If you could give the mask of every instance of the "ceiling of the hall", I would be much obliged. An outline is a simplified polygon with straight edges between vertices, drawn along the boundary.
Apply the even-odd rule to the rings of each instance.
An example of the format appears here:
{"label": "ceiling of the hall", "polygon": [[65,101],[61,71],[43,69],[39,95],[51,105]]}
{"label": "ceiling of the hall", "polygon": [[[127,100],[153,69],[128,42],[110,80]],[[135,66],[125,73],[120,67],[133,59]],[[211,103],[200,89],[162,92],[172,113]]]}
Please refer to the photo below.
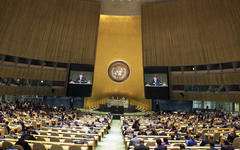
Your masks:
{"label": "ceiling of the hall", "polygon": [[140,15],[141,13],[141,4],[146,3],[159,2],[163,2],[176,1],[174,0],[89,0],[92,1],[99,1],[101,4],[101,14],[114,15]]}

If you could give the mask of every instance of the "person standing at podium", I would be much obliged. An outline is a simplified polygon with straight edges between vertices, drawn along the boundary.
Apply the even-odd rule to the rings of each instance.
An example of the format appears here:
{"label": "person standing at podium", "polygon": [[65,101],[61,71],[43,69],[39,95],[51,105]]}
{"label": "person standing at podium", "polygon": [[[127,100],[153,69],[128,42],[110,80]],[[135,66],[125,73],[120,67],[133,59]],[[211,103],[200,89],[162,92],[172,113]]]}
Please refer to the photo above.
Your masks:
{"label": "person standing at podium", "polygon": [[87,81],[83,74],[81,73],[80,73],[78,78],[76,80],[77,83],[87,83]]}
{"label": "person standing at podium", "polygon": [[159,81],[159,80],[157,76],[158,75],[155,75],[152,80],[151,84],[155,86],[159,86],[163,84]]}

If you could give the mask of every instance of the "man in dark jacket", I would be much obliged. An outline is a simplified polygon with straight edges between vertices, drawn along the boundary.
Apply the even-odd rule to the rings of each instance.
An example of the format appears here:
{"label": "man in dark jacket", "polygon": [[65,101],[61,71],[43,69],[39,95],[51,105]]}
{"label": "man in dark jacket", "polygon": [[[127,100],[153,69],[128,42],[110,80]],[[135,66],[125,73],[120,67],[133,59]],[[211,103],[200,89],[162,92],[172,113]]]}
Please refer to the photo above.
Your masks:
{"label": "man in dark jacket", "polygon": [[231,144],[233,141],[237,136],[235,131],[234,131],[232,132],[228,135],[227,141],[228,140]]}
{"label": "man in dark jacket", "polygon": [[234,150],[234,147],[231,145],[229,143],[226,139],[224,142],[224,144],[221,148],[221,150]]}
{"label": "man in dark jacket", "polygon": [[155,150],[167,150],[167,147],[166,146],[162,146],[162,142],[161,139],[157,139],[156,141],[158,146],[156,146],[158,147],[153,149]]}
{"label": "man in dark jacket", "polygon": [[210,142],[210,149],[207,150],[217,150],[215,147],[215,143],[214,142]]}
{"label": "man in dark jacket", "polygon": [[25,131],[25,133],[20,137],[23,138],[25,140],[36,140],[36,139],[32,134],[31,136],[30,131]]}
{"label": "man in dark jacket", "polygon": [[31,148],[29,144],[27,144],[29,143],[25,141],[23,135],[16,143],[16,145],[19,145],[23,147],[24,149],[25,150],[31,150]]}
{"label": "man in dark jacket", "polygon": [[139,146],[137,146],[133,149],[136,150],[149,150],[149,147],[145,146],[144,144],[144,140],[142,139],[140,139]]}
{"label": "man in dark jacket", "polygon": [[200,144],[200,146],[206,146],[204,145],[210,144],[210,142],[208,138],[209,137],[205,135],[205,137],[204,138]]}

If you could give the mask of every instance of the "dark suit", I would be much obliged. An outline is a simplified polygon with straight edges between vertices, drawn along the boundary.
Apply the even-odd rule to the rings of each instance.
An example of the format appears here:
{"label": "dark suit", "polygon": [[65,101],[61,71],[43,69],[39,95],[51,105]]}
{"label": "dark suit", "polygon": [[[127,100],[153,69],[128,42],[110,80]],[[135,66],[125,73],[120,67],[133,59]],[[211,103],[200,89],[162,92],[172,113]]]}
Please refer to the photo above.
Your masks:
{"label": "dark suit", "polygon": [[167,147],[165,146],[159,146],[156,148],[153,149],[155,150],[167,150]]}
{"label": "dark suit", "polygon": [[230,145],[225,145],[221,147],[221,150],[234,150],[234,147]]}
{"label": "dark suit", "polygon": [[136,150],[149,150],[149,147],[142,145],[138,145],[140,146],[137,146],[133,149]]}
{"label": "dark suit", "polygon": [[6,134],[9,134],[11,130],[9,126],[9,125],[4,126],[6,127],[8,133]]}
{"label": "dark suit", "polygon": [[210,142],[208,139],[204,139],[204,141],[203,139],[200,145],[200,146],[204,146],[211,143]]}
{"label": "dark suit", "polygon": [[29,144],[25,141],[23,139],[19,139],[16,143],[16,145],[21,145],[24,149],[25,150],[31,150],[31,148]]}
{"label": "dark suit", "polygon": [[143,131],[141,131],[137,133],[139,134],[137,135],[147,135],[147,133]]}
{"label": "dark suit", "polygon": [[29,134],[28,132],[27,134],[23,134],[22,137],[24,140],[36,140],[36,138],[34,136]]}
{"label": "dark suit", "polygon": [[154,80],[154,78],[151,83],[151,84],[155,86],[159,86],[163,84],[161,83],[160,83],[159,79]]}
{"label": "dark suit", "polygon": [[210,150],[218,150],[215,148],[209,148],[211,149],[207,149]]}
{"label": "dark suit", "polygon": [[85,77],[80,78],[79,76],[76,80],[76,82],[81,83],[87,83],[87,81]]}

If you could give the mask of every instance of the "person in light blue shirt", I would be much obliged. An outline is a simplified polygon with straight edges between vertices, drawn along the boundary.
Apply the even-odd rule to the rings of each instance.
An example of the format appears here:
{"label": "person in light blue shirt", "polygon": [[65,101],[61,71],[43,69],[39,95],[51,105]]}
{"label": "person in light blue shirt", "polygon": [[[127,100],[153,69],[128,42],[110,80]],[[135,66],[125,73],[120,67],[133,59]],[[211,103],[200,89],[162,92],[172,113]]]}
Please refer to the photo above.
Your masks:
{"label": "person in light blue shirt", "polygon": [[193,139],[195,138],[192,136],[190,140],[187,141],[187,146],[193,146],[197,145],[197,141]]}
{"label": "person in light blue shirt", "polygon": [[135,146],[139,146],[140,140],[141,139],[138,139],[136,135],[133,135],[133,137],[130,141],[129,145],[132,146],[132,145]]}

